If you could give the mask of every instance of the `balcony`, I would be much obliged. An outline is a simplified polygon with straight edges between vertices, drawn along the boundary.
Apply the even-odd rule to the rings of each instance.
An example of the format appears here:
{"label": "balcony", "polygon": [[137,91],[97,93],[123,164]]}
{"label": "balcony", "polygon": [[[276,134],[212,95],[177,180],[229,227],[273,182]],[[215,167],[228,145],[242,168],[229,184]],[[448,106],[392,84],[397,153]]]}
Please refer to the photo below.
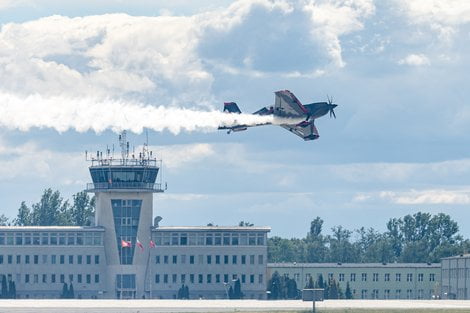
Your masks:
{"label": "balcony", "polygon": [[115,182],[111,183],[88,183],[86,187],[86,192],[113,192],[122,191],[126,192],[130,191],[147,192],[159,193],[164,191],[161,183],[155,183],[133,182]]}

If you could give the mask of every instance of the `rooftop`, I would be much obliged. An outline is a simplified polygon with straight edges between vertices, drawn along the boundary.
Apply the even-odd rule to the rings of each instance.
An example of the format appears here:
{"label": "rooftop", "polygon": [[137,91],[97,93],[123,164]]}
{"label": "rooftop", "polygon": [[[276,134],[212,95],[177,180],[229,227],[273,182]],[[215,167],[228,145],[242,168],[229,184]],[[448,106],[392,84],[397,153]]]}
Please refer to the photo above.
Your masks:
{"label": "rooftop", "polygon": [[100,226],[0,226],[0,231],[105,231],[104,227]]}
{"label": "rooftop", "polygon": [[267,226],[161,226],[152,230],[154,231],[248,231],[246,232],[253,231],[264,231],[268,232],[271,231],[271,228]]}
{"label": "rooftop", "polygon": [[380,267],[387,268],[421,268],[425,267],[430,268],[440,268],[440,263],[298,263],[292,262],[294,263],[268,263],[268,268],[276,268],[274,267],[283,268],[330,268],[334,267],[339,268],[376,268]]}

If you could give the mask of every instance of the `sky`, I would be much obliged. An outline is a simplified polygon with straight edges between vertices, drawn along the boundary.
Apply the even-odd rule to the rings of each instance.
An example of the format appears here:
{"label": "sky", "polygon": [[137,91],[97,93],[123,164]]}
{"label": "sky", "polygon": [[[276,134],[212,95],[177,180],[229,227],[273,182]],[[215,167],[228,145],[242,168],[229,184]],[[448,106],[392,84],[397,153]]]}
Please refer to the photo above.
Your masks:
{"label": "sky", "polygon": [[[57,189],[66,198],[84,189],[90,179],[84,151],[104,150],[114,144],[117,152],[119,131],[127,128],[130,144],[138,151],[148,135],[149,146],[163,161],[162,180],[169,185],[166,193],[155,195],[154,214],[164,217],[160,225],[236,225],[241,220],[272,227],[271,236],[304,237],[311,222],[318,215],[325,221],[324,232],[328,234],[332,226],[341,225],[352,230],[363,227],[385,231],[387,219],[417,212],[446,213],[459,223],[461,234],[470,238],[470,139],[470,76],[470,2],[466,0],[334,0],[145,1],[104,0],[100,1],[0,0],[0,177],[1,213],[14,218],[21,202],[36,203],[45,188]],[[338,105],[335,119],[326,116],[315,121],[321,137],[308,143],[278,126],[266,126],[228,135],[216,129],[224,101],[236,101],[243,112],[249,113],[274,102],[274,91],[289,89],[304,103],[325,101],[329,95]]]}

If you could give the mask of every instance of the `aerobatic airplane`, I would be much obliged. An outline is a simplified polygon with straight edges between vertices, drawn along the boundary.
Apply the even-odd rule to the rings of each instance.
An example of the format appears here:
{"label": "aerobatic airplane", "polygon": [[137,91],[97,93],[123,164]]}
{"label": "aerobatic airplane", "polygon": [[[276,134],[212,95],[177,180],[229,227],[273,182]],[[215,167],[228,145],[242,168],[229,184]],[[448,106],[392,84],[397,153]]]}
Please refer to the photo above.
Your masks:
{"label": "aerobatic airplane", "polygon": [[[278,125],[286,129],[307,141],[318,139],[319,135],[317,130],[314,124],[314,120],[329,113],[331,117],[337,118],[333,109],[338,105],[332,103],[332,99],[328,98],[328,102],[320,102],[303,105],[296,97],[295,95],[288,90],[284,90],[275,92],[275,102],[274,106],[265,107],[253,113],[253,115],[259,115],[264,116],[269,115],[273,115],[273,122],[251,125],[239,125],[221,126],[217,129],[227,129],[227,133],[247,130],[248,127],[268,125]],[[235,102],[226,102],[224,105],[224,112],[241,114],[241,111]]]}

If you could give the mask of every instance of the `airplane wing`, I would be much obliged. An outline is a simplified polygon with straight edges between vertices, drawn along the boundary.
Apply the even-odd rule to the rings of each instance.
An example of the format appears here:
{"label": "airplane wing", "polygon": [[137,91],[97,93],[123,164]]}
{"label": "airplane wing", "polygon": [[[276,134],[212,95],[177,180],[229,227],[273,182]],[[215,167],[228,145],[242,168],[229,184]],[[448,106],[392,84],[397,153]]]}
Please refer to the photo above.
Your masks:
{"label": "airplane wing", "polygon": [[275,97],[274,114],[279,116],[286,117],[295,117],[302,116],[308,114],[308,110],[304,107],[294,94],[287,90],[282,90],[284,91],[279,91],[275,92]]}
{"label": "airplane wing", "polygon": [[280,126],[288,130],[298,136],[302,138],[306,141],[318,139],[319,137],[318,131],[315,126],[312,120],[311,122],[304,121],[304,122],[297,124],[284,124]]}

